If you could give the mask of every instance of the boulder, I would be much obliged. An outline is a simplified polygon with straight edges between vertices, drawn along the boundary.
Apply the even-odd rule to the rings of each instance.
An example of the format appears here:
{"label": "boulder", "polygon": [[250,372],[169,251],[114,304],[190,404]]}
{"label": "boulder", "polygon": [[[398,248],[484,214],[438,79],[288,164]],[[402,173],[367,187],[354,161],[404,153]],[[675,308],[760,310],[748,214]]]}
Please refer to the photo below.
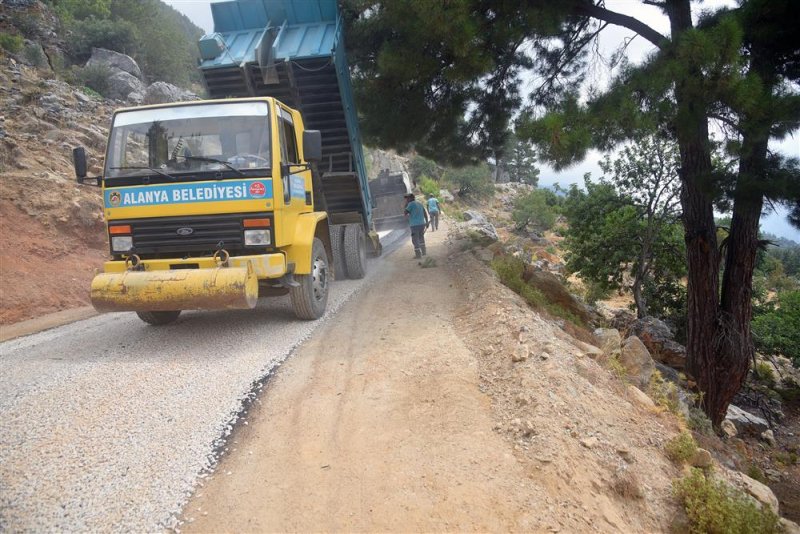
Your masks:
{"label": "boulder", "polygon": [[654,317],[644,317],[633,322],[630,327],[630,333],[637,336],[644,344],[648,349],[655,360],[677,369],[684,369],[686,360],[686,348],[673,340],[673,335],[668,326],[662,321]]}
{"label": "boulder", "polygon": [[92,54],[89,60],[87,61],[86,66],[100,66],[105,67],[113,71],[123,71],[139,79],[142,79],[142,73],[137,63],[131,57],[121,53],[101,48],[92,48]]}
{"label": "boulder", "polygon": [[762,440],[766,441],[771,447],[777,447],[777,442],[771,429],[768,429],[760,434]]}
{"label": "boulder", "polygon": [[[636,315],[625,309],[611,309],[610,312],[611,316],[609,320],[611,326],[621,331],[627,331],[632,323],[636,321]],[[634,334],[636,332],[630,332]]]}
{"label": "boulder", "polygon": [[730,420],[726,419],[720,424],[720,429],[727,438],[732,438],[737,436],[737,430],[734,424]]}
{"label": "boulder", "polygon": [[800,526],[796,523],[788,519],[784,518],[780,518],[779,523],[780,526],[783,530],[784,534],[800,534]]}
{"label": "boulder", "polygon": [[671,367],[665,365],[655,361],[655,367],[661,374],[664,379],[675,384],[679,386],[681,385],[681,380],[679,372]]}
{"label": "boulder", "polygon": [[731,404],[728,408],[725,420],[731,422],[735,427],[738,434],[749,434],[757,436],[769,429],[769,425],[767,421],[762,418],[749,413],[736,406]]}
{"label": "boulder", "polygon": [[465,221],[475,224],[480,224],[489,223],[485,216],[481,213],[477,211],[473,210],[467,210],[463,212],[463,216]]}
{"label": "boulder", "polygon": [[138,78],[124,71],[118,71],[108,78],[108,89],[106,95],[109,98],[121,100],[129,100],[135,103],[140,103],[144,100],[145,86]]}
{"label": "boulder", "polygon": [[572,342],[583,354],[583,355],[595,360],[601,359],[603,357],[603,353],[601,349],[595,346],[581,341],[574,338]]}
{"label": "boulder", "polygon": [[629,377],[635,385],[641,388],[647,387],[651,376],[655,368],[654,362],[648,350],[638,337],[632,335],[623,342],[619,359],[620,363],[624,366]]}
{"label": "boulder", "polygon": [[198,99],[197,95],[189,91],[184,90],[174,85],[161,81],[157,81],[147,87],[144,99],[144,104],[157,104],[190,100],[194,100]]}
{"label": "boulder", "polygon": [[439,199],[443,202],[454,202],[455,198],[449,190],[445,189],[440,189],[439,194]]}
{"label": "boulder", "polygon": [[743,490],[761,504],[770,508],[775,514],[779,514],[779,502],[777,498],[770,488],[764,484],[755,480],[748,476],[740,472],[730,472],[729,477],[732,484]]}
{"label": "boulder", "polygon": [[646,394],[640,389],[633,385],[629,384],[627,387],[629,399],[635,403],[643,408],[648,409],[654,409],[655,405],[654,401]]}
{"label": "boulder", "polygon": [[468,210],[463,213],[466,222],[461,225],[464,229],[476,231],[484,238],[494,243],[500,239],[494,226],[488,221],[484,215],[479,212],[472,210]]}
{"label": "boulder", "polygon": [[599,328],[594,331],[594,334],[598,341],[598,345],[606,356],[610,356],[615,351],[621,350],[622,340],[621,335],[617,329]]}
{"label": "boulder", "polygon": [[694,467],[705,469],[710,468],[713,464],[713,459],[709,451],[705,449],[701,448],[697,448],[694,454],[689,463]]}

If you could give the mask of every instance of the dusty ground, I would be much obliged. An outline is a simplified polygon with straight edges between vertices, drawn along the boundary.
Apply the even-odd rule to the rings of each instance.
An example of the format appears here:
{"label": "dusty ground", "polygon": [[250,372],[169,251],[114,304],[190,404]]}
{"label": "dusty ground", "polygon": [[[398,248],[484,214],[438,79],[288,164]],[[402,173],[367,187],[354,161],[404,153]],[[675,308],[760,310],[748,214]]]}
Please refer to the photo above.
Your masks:
{"label": "dusty ground", "polygon": [[[676,472],[659,451],[673,432],[672,420],[628,403],[623,387],[573,345],[569,336],[529,311],[517,297],[498,284],[468,252],[450,255],[442,231],[428,235],[430,253],[439,266],[422,270],[405,247],[393,254],[387,273],[340,314],[337,321],[317,332],[278,372],[227,445],[229,453],[185,507],[183,531],[208,532],[274,531],[557,531],[642,532],[665,531],[675,512],[668,487]],[[531,355],[525,362],[511,363],[512,343],[528,346]],[[551,353],[541,361],[541,350],[546,344]]]}

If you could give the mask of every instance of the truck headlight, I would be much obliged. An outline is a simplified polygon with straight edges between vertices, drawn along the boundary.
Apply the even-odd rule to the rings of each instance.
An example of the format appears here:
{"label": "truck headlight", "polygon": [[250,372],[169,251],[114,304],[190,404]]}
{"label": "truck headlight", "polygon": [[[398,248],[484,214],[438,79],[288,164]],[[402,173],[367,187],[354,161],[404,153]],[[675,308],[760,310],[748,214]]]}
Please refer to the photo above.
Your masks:
{"label": "truck headlight", "polygon": [[269,230],[265,229],[244,230],[244,240],[245,246],[267,246],[271,244],[271,242]]}
{"label": "truck headlight", "polygon": [[126,252],[130,250],[133,246],[132,236],[113,236],[111,239],[112,250],[115,252]]}

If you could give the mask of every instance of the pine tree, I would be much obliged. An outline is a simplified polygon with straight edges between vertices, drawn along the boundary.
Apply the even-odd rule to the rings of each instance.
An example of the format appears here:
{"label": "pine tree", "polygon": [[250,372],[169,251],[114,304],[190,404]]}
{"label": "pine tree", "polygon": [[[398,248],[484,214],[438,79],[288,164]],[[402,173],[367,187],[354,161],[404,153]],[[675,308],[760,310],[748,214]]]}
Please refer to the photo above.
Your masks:
{"label": "pine tree", "polygon": [[[791,0],[743,0],[735,10],[722,10],[694,25],[691,0],[647,0],[642,2],[660,8],[670,25],[669,35],[663,35],[635,17],[607,9],[601,0],[495,2],[488,0],[458,0],[450,2],[351,0],[345,10],[365,134],[381,146],[415,147],[419,153],[440,161],[476,160],[503,150],[512,115],[524,108],[529,112],[518,122],[517,134],[537,143],[539,158],[561,167],[583,158],[589,148],[607,149],[656,128],[669,133],[679,146],[682,218],[687,255],[688,368],[703,392],[704,409],[716,425],[747,374],[752,347],[750,330],[752,279],[757,243],[758,221],[765,199],[788,203],[794,222],[800,217],[800,181],[796,163],[768,154],[768,140],[796,130],[800,124],[800,98],[796,89],[800,59],[795,33],[800,25],[800,12]],[[624,62],[625,42],[614,57],[621,71],[607,90],[592,93],[586,102],[576,92],[591,67],[593,42],[608,24],[626,27],[654,46],[655,53],[639,67]],[[710,117],[732,126],[729,146],[739,165],[735,173],[719,173],[712,162],[712,145],[708,126]],[[731,233],[723,248],[718,242],[714,218],[714,204],[726,203],[732,211]],[[536,78],[529,106],[523,106],[521,72],[532,67]],[[720,283],[719,268],[723,261],[724,275]]]}

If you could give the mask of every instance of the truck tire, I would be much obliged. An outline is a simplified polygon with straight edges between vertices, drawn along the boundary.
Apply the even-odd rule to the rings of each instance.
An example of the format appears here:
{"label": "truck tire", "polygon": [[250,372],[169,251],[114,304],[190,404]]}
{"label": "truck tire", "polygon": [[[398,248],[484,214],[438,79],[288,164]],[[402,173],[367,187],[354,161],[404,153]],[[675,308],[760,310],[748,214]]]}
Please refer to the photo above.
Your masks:
{"label": "truck tire", "polygon": [[345,225],[330,225],[330,236],[332,249],[334,273],[334,278],[337,280],[342,280],[348,277],[344,259],[344,235]]}
{"label": "truck tire", "polygon": [[182,311],[178,310],[176,311],[159,311],[137,312],[136,313],[141,320],[151,325],[160,326],[172,323],[177,320]]}
{"label": "truck tire", "polygon": [[364,277],[366,273],[367,262],[366,251],[366,240],[363,228],[360,224],[346,224],[344,234],[344,256],[348,277],[352,279],[360,279]]}
{"label": "truck tire", "polygon": [[290,296],[294,312],[297,318],[309,320],[317,319],[324,314],[328,299],[330,276],[327,254],[322,241],[318,238],[314,238],[312,246],[311,263],[311,273],[306,275],[296,275],[295,280],[300,286],[290,288]]}

